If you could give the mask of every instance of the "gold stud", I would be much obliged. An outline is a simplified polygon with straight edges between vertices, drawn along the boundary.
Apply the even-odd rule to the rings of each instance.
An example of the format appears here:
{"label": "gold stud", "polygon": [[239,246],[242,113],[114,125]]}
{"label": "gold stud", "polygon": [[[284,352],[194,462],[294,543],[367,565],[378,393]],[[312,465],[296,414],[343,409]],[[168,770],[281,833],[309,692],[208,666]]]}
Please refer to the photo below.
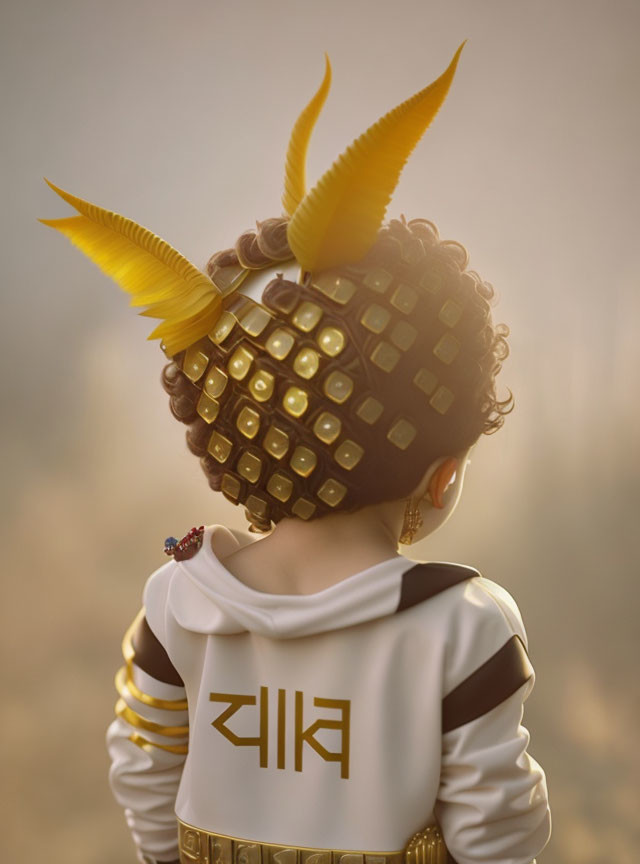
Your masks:
{"label": "gold stud", "polygon": [[277,328],[270,335],[265,343],[265,347],[268,353],[276,359],[281,360],[286,358],[294,344],[295,340],[294,336],[288,331],[281,328]]}
{"label": "gold stud", "polygon": [[258,482],[262,467],[262,459],[249,451],[244,451],[238,461],[237,468],[238,473],[245,477],[250,483],[254,484]]}
{"label": "gold stud", "polygon": [[379,333],[383,331],[391,318],[391,314],[388,310],[377,304],[371,304],[364,312],[360,319],[361,324],[374,333]]}
{"label": "gold stud", "polygon": [[219,345],[227,338],[233,329],[237,321],[234,315],[228,311],[224,311],[216,323],[213,329],[209,332],[208,337],[214,344]]}
{"label": "gold stud", "polygon": [[463,305],[454,299],[449,298],[442,306],[438,314],[438,319],[448,326],[452,328],[457,324],[461,317],[464,310]]}
{"label": "gold stud", "polygon": [[324,382],[323,388],[326,396],[336,403],[341,404],[347,400],[353,391],[353,383],[352,379],[341,371],[334,371],[329,374]]}
{"label": "gold stud", "polygon": [[200,396],[197,406],[197,414],[209,424],[215,420],[219,412],[220,404],[215,400],[211,398],[203,391]]}
{"label": "gold stud", "polygon": [[322,316],[323,308],[309,301],[305,301],[300,304],[292,317],[292,324],[303,332],[310,332],[318,323]]}
{"label": "gold stud", "polygon": [[271,316],[264,307],[256,303],[252,303],[239,317],[239,323],[243,330],[253,337],[259,336],[267,326],[271,320]]}
{"label": "gold stud", "polygon": [[217,398],[224,392],[228,379],[227,374],[222,370],[216,366],[213,366],[208,372],[205,380],[204,387],[205,392],[212,398]]}
{"label": "gold stud", "polygon": [[315,375],[319,367],[319,355],[314,349],[308,348],[303,348],[298,353],[294,360],[293,367],[295,372],[302,378],[309,379]]}
{"label": "gold stud", "polygon": [[431,395],[434,391],[437,385],[437,376],[432,372],[422,367],[416,374],[413,379],[414,384],[427,395]]}
{"label": "gold stud", "polygon": [[325,327],[320,332],[317,338],[318,345],[324,353],[331,357],[337,356],[345,347],[345,337],[344,332],[334,327]]}
{"label": "gold stud", "polygon": [[311,449],[302,445],[300,445],[295,448],[290,461],[291,468],[298,474],[303,477],[307,477],[312,473],[316,466],[317,462],[317,456]]}
{"label": "gold stud", "polygon": [[403,419],[399,419],[392,426],[387,435],[388,440],[397,447],[402,450],[406,450],[412,442],[417,434],[417,430],[413,424],[408,421]]}
{"label": "gold stud", "polygon": [[232,441],[216,431],[212,433],[208,446],[208,451],[218,462],[223,463],[228,459],[232,449]]}
{"label": "gold stud", "polygon": [[334,442],[340,434],[342,425],[340,419],[329,412],[324,411],[320,414],[316,420],[313,427],[313,432],[323,443],[330,444]]}
{"label": "gold stud", "polygon": [[438,270],[434,271],[430,270],[423,274],[419,282],[420,288],[431,294],[437,294],[443,287],[445,280],[443,272]]}
{"label": "gold stud", "polygon": [[347,491],[347,487],[337,480],[329,477],[322,485],[316,494],[318,498],[331,507],[337,506],[343,499]]}
{"label": "gold stud", "polygon": [[182,369],[186,376],[194,383],[199,380],[206,370],[209,359],[207,355],[196,346],[192,346],[187,349],[184,357]]}
{"label": "gold stud", "polygon": [[417,329],[412,325],[403,320],[397,322],[391,331],[390,338],[394,345],[404,351],[409,350],[413,345],[417,337],[418,333]]}
{"label": "gold stud", "polygon": [[270,455],[277,459],[281,459],[286,453],[289,447],[289,439],[287,433],[275,426],[270,426],[263,441],[263,447]]}
{"label": "gold stud", "polygon": [[225,473],[222,480],[221,486],[221,490],[226,497],[234,501],[237,501],[241,488],[241,484],[238,478],[230,474]]}
{"label": "gold stud", "polygon": [[298,498],[291,508],[292,514],[304,520],[308,520],[312,516],[316,509],[316,505],[304,498]]}
{"label": "gold stud", "polygon": [[249,495],[246,501],[245,505],[250,512],[252,514],[262,518],[266,517],[268,510],[268,502],[255,495]]}
{"label": "gold stud", "polygon": [[285,503],[291,496],[293,489],[293,482],[288,476],[279,472],[275,472],[270,478],[267,485],[267,491],[278,500]]}
{"label": "gold stud", "polygon": [[356,412],[359,418],[368,424],[373,425],[380,417],[383,411],[384,407],[376,398],[370,396],[365,398],[358,408]]}
{"label": "gold stud", "polygon": [[400,352],[392,345],[385,341],[380,341],[376,346],[370,356],[371,361],[382,370],[386,372],[392,372],[401,356]]}
{"label": "gold stud", "polygon": [[345,439],[338,447],[334,454],[334,459],[340,466],[346,470],[352,470],[360,461],[364,453],[363,448],[355,442],[349,439]]}
{"label": "gold stud", "polygon": [[410,314],[413,310],[416,304],[418,296],[417,292],[410,286],[403,283],[398,286],[391,298],[391,304],[400,311],[406,314]]}
{"label": "gold stud", "polygon": [[287,390],[283,398],[283,406],[289,414],[297,418],[303,415],[306,411],[308,407],[308,393],[302,389],[295,386],[290,386]]}
{"label": "gold stud", "polygon": [[352,297],[357,289],[355,284],[350,280],[342,276],[338,276],[330,274],[325,274],[318,277],[312,284],[315,288],[338,304],[345,305]]}
{"label": "gold stud", "polygon": [[252,377],[249,383],[249,389],[253,397],[259,402],[264,402],[271,398],[273,393],[275,380],[273,375],[263,370],[258,370]]}
{"label": "gold stud", "polygon": [[393,275],[387,271],[380,268],[377,268],[367,273],[363,280],[364,284],[372,290],[381,294],[385,293],[387,289],[393,280]]}
{"label": "gold stud", "polygon": [[254,356],[249,350],[239,345],[229,360],[228,365],[228,372],[230,376],[236,380],[241,380],[245,378],[253,362]]}
{"label": "gold stud", "polygon": [[453,392],[446,387],[441,385],[432,396],[429,403],[437,412],[443,415],[446,414],[455,398]]}
{"label": "gold stud", "polygon": [[424,256],[424,251],[420,240],[416,237],[411,237],[402,243],[401,256],[404,262],[410,265],[414,265],[420,262]]}
{"label": "gold stud", "polygon": [[240,412],[236,421],[236,425],[239,431],[247,438],[252,439],[257,435],[260,425],[260,414],[251,407],[245,406]]}
{"label": "gold stud", "polygon": [[433,354],[444,363],[448,365],[452,363],[459,353],[461,346],[460,341],[450,333],[445,332],[433,349]]}

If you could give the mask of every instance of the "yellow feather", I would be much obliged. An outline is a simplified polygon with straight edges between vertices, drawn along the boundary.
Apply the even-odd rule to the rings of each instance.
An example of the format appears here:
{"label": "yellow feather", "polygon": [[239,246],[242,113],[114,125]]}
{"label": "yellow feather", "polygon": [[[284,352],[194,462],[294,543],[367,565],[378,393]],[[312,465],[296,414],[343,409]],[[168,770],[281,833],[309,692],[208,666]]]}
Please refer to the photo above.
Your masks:
{"label": "yellow feather", "polygon": [[325,51],[325,73],[322,83],[312,99],[302,111],[293,127],[287,152],[285,170],[285,183],[282,201],[284,212],[291,217],[306,194],[306,156],[310,137],[316,122],[328,95],[331,83],[331,67],[328,55]]}
{"label": "yellow feather", "polygon": [[168,354],[172,355],[184,349],[211,330],[221,311],[221,293],[214,283],[176,250],[156,235],[131,220],[78,198],[60,189],[44,178],[52,189],[79,212],[79,216],[39,221],[61,232],[131,296],[131,306],[149,306],[142,314],[166,320],[148,338],[163,338]]}
{"label": "yellow feather", "polygon": [[288,239],[291,250],[304,270],[314,272],[360,260],[374,243],[388,204],[406,161],[444,101],[453,78],[460,54],[465,43],[463,42],[456,52],[447,70],[434,82],[386,114],[350,145],[299,204],[288,224]]}

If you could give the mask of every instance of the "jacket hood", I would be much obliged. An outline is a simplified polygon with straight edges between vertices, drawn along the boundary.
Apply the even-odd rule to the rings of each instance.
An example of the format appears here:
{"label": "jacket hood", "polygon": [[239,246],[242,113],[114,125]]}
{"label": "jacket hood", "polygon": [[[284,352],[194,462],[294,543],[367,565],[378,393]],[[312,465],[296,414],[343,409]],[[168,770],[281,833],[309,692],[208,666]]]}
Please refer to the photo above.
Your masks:
{"label": "jacket hood", "polygon": [[222,526],[210,526],[205,528],[202,546],[193,558],[183,561],[173,561],[166,565],[171,571],[168,593],[168,610],[180,626],[193,632],[208,634],[230,634],[248,632],[273,638],[292,638],[316,634],[352,626],[390,614],[398,606],[402,573],[412,564],[400,554],[357,573],[317,593],[305,595],[293,595],[264,593],[248,587],[229,572],[216,554],[216,547],[223,544],[227,549],[235,543],[238,549],[247,539]]}

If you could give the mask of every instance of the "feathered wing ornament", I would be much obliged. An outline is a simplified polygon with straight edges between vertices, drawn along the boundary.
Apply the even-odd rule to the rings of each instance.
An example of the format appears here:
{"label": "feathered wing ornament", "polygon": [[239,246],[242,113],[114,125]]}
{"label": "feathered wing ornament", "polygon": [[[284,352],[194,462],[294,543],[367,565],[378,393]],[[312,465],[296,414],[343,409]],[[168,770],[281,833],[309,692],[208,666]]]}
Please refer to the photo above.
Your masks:
{"label": "feathered wing ornament", "polygon": [[148,337],[162,339],[170,356],[188,347],[212,329],[221,312],[222,291],[203,273],[161,238],[133,221],[76,197],[55,186],[45,178],[48,185],[81,215],[71,217],[39,221],[62,232],[105,273],[114,279],[131,297],[130,305],[149,307],[139,314],[165,319]]}
{"label": "feathered wing ornament", "polygon": [[319,88],[311,100],[300,114],[294,126],[291,134],[285,162],[285,181],[282,202],[286,215],[291,217],[306,194],[306,155],[312,131],[328,95],[331,83],[331,67],[328,55],[325,52],[325,75]]}
{"label": "feathered wing ornament", "polygon": [[406,161],[446,98],[463,46],[463,41],[445,72],[431,84],[386,114],[350,145],[299,204],[289,221],[288,240],[291,249],[304,271],[316,272],[336,266],[359,261],[374,243],[388,204]]}

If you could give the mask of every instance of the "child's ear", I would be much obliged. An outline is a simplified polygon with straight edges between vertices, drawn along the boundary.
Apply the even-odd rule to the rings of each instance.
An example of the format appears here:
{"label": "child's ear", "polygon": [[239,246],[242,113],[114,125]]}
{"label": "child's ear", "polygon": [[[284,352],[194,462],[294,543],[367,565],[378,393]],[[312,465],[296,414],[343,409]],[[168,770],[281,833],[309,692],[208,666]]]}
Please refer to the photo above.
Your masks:
{"label": "child's ear", "polygon": [[440,461],[440,463],[433,473],[429,482],[427,493],[431,500],[432,505],[438,509],[442,509],[444,505],[443,498],[444,493],[449,486],[455,479],[459,464],[458,458],[449,457]]}

